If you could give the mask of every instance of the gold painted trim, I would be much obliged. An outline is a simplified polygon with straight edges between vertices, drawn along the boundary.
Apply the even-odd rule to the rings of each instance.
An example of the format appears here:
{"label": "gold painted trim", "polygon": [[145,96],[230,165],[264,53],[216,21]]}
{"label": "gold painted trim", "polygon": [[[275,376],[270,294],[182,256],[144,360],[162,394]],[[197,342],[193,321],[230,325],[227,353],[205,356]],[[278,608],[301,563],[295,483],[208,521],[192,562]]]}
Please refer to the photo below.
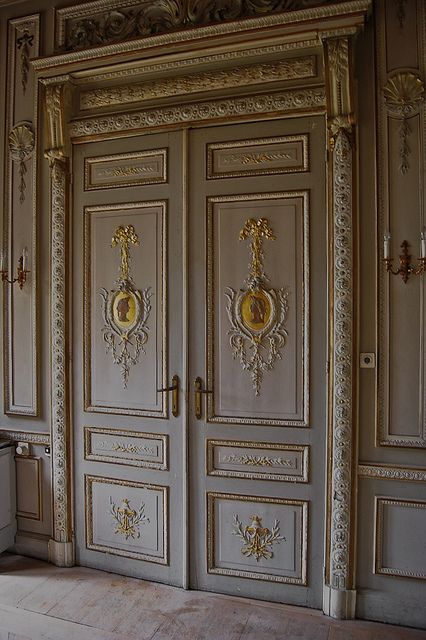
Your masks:
{"label": "gold painted trim", "polygon": [[[155,149],[143,151],[102,156],[90,157],[84,159],[84,191],[99,190],[113,188],[122,188],[126,187],[147,185],[163,183],[167,183],[168,178],[167,173],[168,157],[168,149]],[[120,182],[107,182],[96,185],[91,181],[91,166],[95,164],[101,164],[115,161],[130,160],[135,160],[159,156],[162,158],[162,175],[156,178],[142,178]]]}
{"label": "gold painted trim", "polygon": [[91,391],[92,372],[91,367],[91,235],[90,225],[91,214],[101,212],[123,211],[125,209],[132,211],[154,207],[161,207],[162,212],[160,216],[162,225],[162,232],[160,240],[162,273],[159,279],[162,287],[161,306],[158,316],[162,329],[162,355],[160,368],[162,377],[158,384],[158,388],[167,386],[168,343],[167,338],[167,306],[168,302],[167,285],[167,253],[168,241],[167,214],[168,202],[166,199],[149,201],[88,206],[84,207],[84,251],[83,262],[84,284],[84,328],[83,345],[84,353],[84,403],[85,411],[96,413],[168,418],[168,394],[161,394],[161,408],[157,411],[98,405],[92,404]]}
{"label": "gold painted trim", "polygon": [[17,431],[9,429],[4,428],[0,428],[0,436],[14,442],[20,442],[18,441],[27,442],[36,445],[50,446],[51,442],[51,437],[50,433],[23,431]]}
{"label": "gold painted trim", "polygon": [[292,89],[256,94],[235,98],[224,98],[207,101],[197,101],[117,114],[107,114],[72,120],[69,126],[69,132],[74,144],[134,135],[139,131],[161,129],[207,123],[241,121],[246,117],[262,115],[262,119],[296,116],[307,114],[324,114],[326,100],[324,87],[314,85],[307,88]]}
{"label": "gold painted trim", "polygon": [[[98,551],[127,558],[139,560],[162,565],[169,565],[169,486],[121,480],[102,476],[96,476],[85,474],[84,479],[85,507],[85,536],[86,548],[89,550]],[[163,498],[163,544],[164,556],[156,556],[119,549],[106,545],[93,544],[93,496],[92,487],[94,483],[118,485],[124,487],[130,487],[162,492]]]}
{"label": "gold painted trim", "polygon": [[[4,412],[10,415],[39,416],[40,377],[39,372],[39,315],[38,292],[38,235],[37,195],[39,162],[38,155],[38,89],[36,80],[31,88],[26,80],[26,92],[33,90],[31,125],[34,132],[34,151],[29,161],[32,166],[32,182],[26,186],[31,189],[32,216],[31,221],[30,279],[26,286],[26,290],[31,296],[29,303],[31,309],[32,353],[28,356],[31,360],[32,380],[32,398],[31,405],[27,407],[14,403],[14,386],[12,372],[15,368],[14,347],[14,338],[13,297],[19,294],[15,287],[6,285],[3,289],[3,310],[4,332],[3,340],[4,400]],[[32,57],[39,55],[40,14],[39,13],[8,21],[7,75],[5,129],[7,136],[17,122],[15,118],[15,86],[18,64],[16,44],[19,34],[28,30],[33,31]],[[3,245],[6,249],[7,263],[9,274],[15,270],[15,253],[13,243],[13,225],[14,203],[13,182],[14,170],[10,150],[6,143],[5,148],[4,208]]]}
{"label": "gold painted trim", "polygon": [[[159,434],[124,430],[106,427],[84,426],[84,459],[90,461],[104,462],[121,465],[152,469],[164,471],[169,470],[169,436],[164,434]],[[104,455],[92,453],[92,434],[100,434],[122,438],[130,437],[133,438],[156,440],[162,443],[162,460],[158,462],[152,462],[138,458],[122,458],[111,455]]]}
{"label": "gold painted trim", "polygon": [[[268,44],[255,44],[251,48],[249,43],[243,43],[250,48],[241,49],[241,43],[230,44],[225,47],[216,48],[214,53],[205,53],[201,51],[197,57],[194,50],[185,53],[167,54],[161,56],[161,62],[151,62],[145,59],[141,67],[140,61],[124,62],[116,70],[116,65],[109,65],[99,68],[88,70],[83,69],[74,71],[73,76],[77,81],[79,85],[94,84],[100,84],[113,80],[136,78],[138,80],[146,76],[160,76],[164,72],[168,73],[173,72],[177,74],[181,71],[213,66],[217,68],[219,64],[231,62],[234,69],[240,60],[247,63],[247,61],[256,62],[263,57],[280,56],[294,51],[319,49],[320,44],[317,38],[285,42],[277,36],[268,38]],[[316,57],[315,65],[319,82],[322,69],[317,50],[312,54]],[[37,66],[37,60],[32,62]]]}
{"label": "gold painted trim", "polygon": [[42,458],[37,456],[19,456],[15,456],[16,473],[18,477],[18,465],[25,461],[32,460],[36,462],[37,486],[37,491],[38,505],[37,512],[33,513],[16,510],[16,517],[23,518],[39,522],[42,522],[43,518],[43,499],[42,476]]}
{"label": "gold painted trim", "polygon": [[[305,500],[296,500],[234,494],[211,492],[207,492],[206,496],[207,502],[207,530],[206,534],[207,570],[209,574],[238,577],[277,583],[281,583],[307,586],[308,521],[308,516],[309,502]],[[243,571],[215,567],[216,524],[215,509],[215,502],[219,499],[224,500],[248,502],[252,502],[263,504],[292,505],[301,507],[300,555],[301,567],[301,578],[295,578],[257,573],[249,570]]]}
{"label": "gold painted trim", "polygon": [[[374,564],[373,571],[375,574],[400,577],[426,580],[426,573],[422,573],[414,571],[405,571],[401,569],[383,566],[382,561],[384,525],[384,505],[392,505],[409,508],[426,509],[426,501],[406,500],[384,496],[375,496],[375,534],[374,557]],[[424,533],[419,531],[419,537]]]}
{"label": "gold painted trim", "polygon": [[[265,138],[258,138],[228,142],[212,143],[207,145],[207,179],[221,179],[233,177],[240,177],[294,173],[309,172],[309,138],[308,134],[286,136]],[[243,171],[215,172],[213,164],[214,158],[214,151],[226,149],[243,149],[247,147],[278,144],[283,143],[297,142],[298,141],[302,142],[302,163],[300,166],[275,168],[255,169],[250,169]]]}
{"label": "gold painted trim", "polygon": [[316,64],[317,59],[315,55],[308,55],[298,58],[292,58],[240,66],[228,69],[206,71],[190,74],[167,77],[124,85],[104,87],[82,91],[80,95],[80,111],[85,111],[107,107],[127,105],[171,96],[188,95],[205,92],[207,86],[209,92],[232,88],[253,86],[265,83],[275,83],[311,79],[317,77]]}
{"label": "gold painted trim", "polygon": [[426,482],[426,469],[422,468],[408,467],[398,465],[375,463],[376,464],[363,463],[358,464],[358,473],[359,477],[370,478],[374,479],[375,478],[387,480],[394,480],[404,482]]}
{"label": "gold painted trim", "polygon": [[[223,196],[207,197],[207,234],[206,245],[207,257],[206,261],[207,267],[207,388],[213,391],[207,398],[207,422],[214,423],[277,426],[285,426],[308,427],[310,410],[310,367],[309,353],[310,345],[309,306],[310,272],[309,251],[309,191],[288,191],[282,192],[259,193]],[[303,416],[299,420],[233,416],[215,416],[215,392],[214,383],[215,377],[214,330],[214,297],[215,293],[214,270],[214,226],[213,221],[214,205],[220,203],[276,200],[285,199],[301,198],[303,202],[302,208],[301,235],[303,239],[302,254],[303,273],[302,282],[302,380],[303,396],[301,407]]]}
{"label": "gold painted trim", "polygon": [[[297,483],[309,483],[309,445],[285,444],[265,442],[232,441],[230,440],[214,440],[206,439],[206,474],[211,476],[222,477],[247,479],[252,480],[263,480]],[[283,473],[272,474],[267,471],[265,473],[252,471],[238,471],[215,469],[214,451],[216,446],[232,448],[261,449],[267,450],[273,452],[278,452],[293,451],[302,453],[302,476],[294,475]]]}

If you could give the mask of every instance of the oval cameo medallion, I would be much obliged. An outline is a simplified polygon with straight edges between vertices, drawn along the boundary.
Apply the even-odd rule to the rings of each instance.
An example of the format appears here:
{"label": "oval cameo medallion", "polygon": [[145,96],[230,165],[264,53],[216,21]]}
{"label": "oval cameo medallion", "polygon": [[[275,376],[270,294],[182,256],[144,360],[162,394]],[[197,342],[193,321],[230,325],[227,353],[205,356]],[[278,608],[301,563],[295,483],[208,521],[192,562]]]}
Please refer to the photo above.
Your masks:
{"label": "oval cameo medallion", "polygon": [[267,326],[271,317],[271,305],[268,295],[261,289],[253,291],[247,291],[242,299],[241,306],[241,316],[243,324],[251,331],[260,332]]}

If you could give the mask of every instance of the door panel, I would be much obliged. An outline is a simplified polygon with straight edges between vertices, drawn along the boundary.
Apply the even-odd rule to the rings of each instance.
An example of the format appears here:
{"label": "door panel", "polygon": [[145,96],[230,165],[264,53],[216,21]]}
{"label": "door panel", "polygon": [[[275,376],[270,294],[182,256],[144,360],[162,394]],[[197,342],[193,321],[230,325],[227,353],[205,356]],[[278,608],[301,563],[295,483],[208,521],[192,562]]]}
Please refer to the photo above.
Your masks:
{"label": "door panel", "polygon": [[208,128],[193,132],[190,144],[190,297],[189,302],[190,382],[206,393],[192,392],[190,412],[191,502],[191,584],[197,588],[317,607],[322,605],[326,375],[326,230],[324,139],[324,119],[313,117],[290,120]]}
{"label": "door panel", "polygon": [[76,147],[74,155],[73,284],[74,343],[74,459],[77,559],[80,564],[179,585],[184,582],[183,533],[184,512],[183,433],[182,416],[173,416],[169,388],[173,375],[182,379],[183,368],[182,347],[182,212],[183,194],[182,134],[172,133],[87,144]]}

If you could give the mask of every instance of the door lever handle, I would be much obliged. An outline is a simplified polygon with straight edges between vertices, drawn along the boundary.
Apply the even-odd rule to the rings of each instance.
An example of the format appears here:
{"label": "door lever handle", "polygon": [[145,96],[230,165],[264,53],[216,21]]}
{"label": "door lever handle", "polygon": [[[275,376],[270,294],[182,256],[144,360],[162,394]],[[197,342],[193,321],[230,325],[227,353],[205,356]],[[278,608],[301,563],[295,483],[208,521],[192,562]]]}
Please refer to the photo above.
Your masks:
{"label": "door lever handle", "polygon": [[194,382],[195,410],[195,415],[197,419],[201,419],[202,415],[201,400],[201,394],[210,394],[214,391],[202,388],[202,381],[200,377],[197,377]]}
{"label": "door lever handle", "polygon": [[157,389],[157,392],[165,392],[172,391],[172,415],[177,418],[179,414],[179,403],[178,399],[179,385],[179,377],[175,374],[172,378],[172,385],[161,389]]}

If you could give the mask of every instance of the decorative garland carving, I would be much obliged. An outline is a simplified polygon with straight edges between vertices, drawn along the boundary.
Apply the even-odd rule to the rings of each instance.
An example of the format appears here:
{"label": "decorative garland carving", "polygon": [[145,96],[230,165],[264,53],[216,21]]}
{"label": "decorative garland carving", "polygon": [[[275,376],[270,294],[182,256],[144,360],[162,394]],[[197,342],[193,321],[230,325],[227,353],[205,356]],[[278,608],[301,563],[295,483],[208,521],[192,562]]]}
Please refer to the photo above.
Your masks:
{"label": "decorative garland carving", "polygon": [[22,35],[16,41],[17,47],[20,51],[21,65],[21,82],[24,95],[25,94],[28,80],[30,49],[33,45],[34,39],[34,35],[30,35],[29,31],[25,29]]}
{"label": "decorative garland carving", "polygon": [[332,510],[331,533],[331,579],[333,588],[346,589],[348,584],[350,561],[350,516],[351,494],[352,403],[353,383],[352,379],[353,357],[352,331],[353,303],[352,246],[352,183],[353,179],[351,142],[347,132],[342,128],[335,137],[333,155],[333,181],[334,293],[333,343],[334,347],[333,400],[333,418],[332,433],[333,441],[332,464]]}
{"label": "decorative garland carving", "polygon": [[410,149],[408,140],[411,129],[408,123],[408,119],[418,113],[420,107],[424,100],[424,84],[418,74],[410,71],[397,71],[390,76],[386,84],[383,88],[383,94],[387,109],[389,114],[394,117],[400,119],[400,123],[398,132],[399,138],[399,155],[400,163],[399,167],[401,174],[407,173],[409,166],[409,161]]}
{"label": "decorative garland carving", "polygon": [[228,21],[233,21],[306,8],[318,4],[317,0],[187,0],[183,2],[176,0],[164,0],[158,2],[152,0],[138,3],[131,3],[119,9],[112,9],[103,13],[96,11],[96,6],[94,2],[93,13],[87,17],[70,19],[63,48],[68,51],[83,49],[88,47],[120,42],[127,39],[157,35],[175,30],[188,29]]}
{"label": "decorative garland carving", "polygon": [[[101,289],[102,305],[102,312],[104,323],[102,331],[107,353],[111,351],[114,364],[120,366],[123,385],[123,389],[127,388],[130,367],[136,365],[148,339],[147,322],[151,309],[150,298],[152,294],[149,288],[141,290],[136,290],[130,272],[130,263],[129,244],[139,245],[139,239],[132,224],[125,227],[120,226],[116,229],[110,246],[114,247],[120,244],[120,272],[117,281],[118,289],[113,289],[109,291],[105,288]],[[118,346],[115,342],[118,337]]]}
{"label": "decorative garland carving", "polygon": [[225,294],[228,300],[226,309],[231,324],[231,328],[228,333],[234,358],[238,358],[244,370],[250,372],[255,395],[259,395],[264,372],[272,370],[276,361],[281,359],[280,349],[284,346],[287,335],[284,325],[287,317],[288,307],[288,293],[282,289],[274,290],[266,286],[267,277],[263,268],[263,250],[262,246],[263,238],[276,239],[266,217],[258,219],[248,219],[240,232],[239,239],[244,240],[251,236],[250,250],[252,255],[249,274],[246,280],[247,288],[237,292],[229,286]]}
{"label": "decorative garland carving", "polygon": [[270,63],[264,63],[230,69],[179,76],[134,84],[104,88],[83,92],[80,98],[80,107],[84,110],[144,101],[163,97],[167,95],[184,95],[204,91],[207,86],[210,90],[249,85],[266,82],[314,77],[316,72],[316,59],[313,55],[301,58],[297,58]]}
{"label": "decorative garland carving", "polygon": [[321,88],[290,90],[285,92],[262,94],[236,99],[223,99],[206,102],[199,102],[172,106],[150,110],[139,111],[117,115],[106,115],[73,121],[69,126],[70,135],[72,139],[107,135],[112,133],[159,127],[174,124],[197,122],[239,117],[246,115],[276,113],[286,113],[296,111],[322,111],[325,106],[325,89]]}
{"label": "decorative garland carving", "polygon": [[15,125],[9,134],[9,149],[11,157],[14,162],[19,163],[19,168],[20,182],[19,186],[20,198],[19,198],[21,205],[24,201],[26,188],[25,175],[27,172],[26,162],[32,155],[34,148],[34,134],[31,125],[28,123],[21,123],[16,125]]}
{"label": "decorative garland carving", "polygon": [[244,527],[239,519],[238,515],[234,513],[234,528],[231,534],[240,537],[243,541],[243,545],[240,552],[247,557],[253,556],[258,563],[260,559],[271,559],[274,555],[272,548],[274,544],[278,544],[282,541],[286,541],[285,537],[280,535],[279,521],[276,518],[271,530],[262,526],[262,518],[257,515],[251,516],[252,520],[251,524]]}

